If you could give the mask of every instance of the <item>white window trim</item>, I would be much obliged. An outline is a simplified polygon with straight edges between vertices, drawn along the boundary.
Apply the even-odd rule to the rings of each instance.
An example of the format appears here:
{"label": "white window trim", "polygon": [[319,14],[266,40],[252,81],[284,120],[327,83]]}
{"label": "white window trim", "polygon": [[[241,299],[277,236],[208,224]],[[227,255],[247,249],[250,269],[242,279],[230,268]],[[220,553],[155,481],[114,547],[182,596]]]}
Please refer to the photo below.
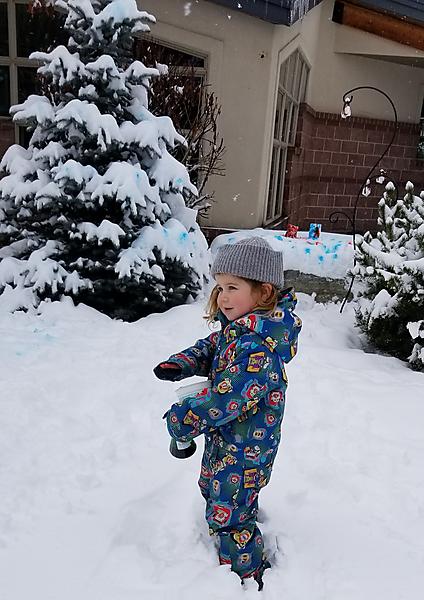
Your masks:
{"label": "white window trim", "polygon": [[[158,45],[190,55],[198,58],[204,61],[204,67],[197,67],[193,66],[194,74],[197,76],[202,76],[206,81],[208,70],[208,55],[192,48],[187,47],[151,34],[143,34],[143,40],[152,42]],[[184,67],[180,67],[182,71],[187,68],[192,68],[190,67],[186,67],[182,66]],[[168,66],[172,66],[170,63]]]}
{"label": "white window trim", "polygon": [[[188,55],[202,59],[204,62],[204,67],[188,66],[181,66],[179,67],[170,63],[167,64],[168,67],[172,67],[178,72],[184,73],[186,69],[192,69],[195,77],[202,78],[203,81],[207,82],[208,64],[208,55],[202,53],[167,40],[154,36],[155,35],[143,34],[143,40],[151,42],[169,49],[179,51]],[[179,133],[185,137],[189,131],[183,128]]]}
{"label": "white window trim", "polygon": [[[166,66],[175,68],[177,73],[180,71],[184,73],[186,69],[193,69],[194,76],[201,78],[207,85],[208,67],[208,55],[176,43],[148,34],[143,34],[143,40],[152,42],[152,43],[163,46],[163,47],[182,52],[190,56],[196,57],[204,61],[204,67],[188,66],[176,66],[169,62]],[[188,130],[182,129],[179,133],[184,136],[188,133]]]}

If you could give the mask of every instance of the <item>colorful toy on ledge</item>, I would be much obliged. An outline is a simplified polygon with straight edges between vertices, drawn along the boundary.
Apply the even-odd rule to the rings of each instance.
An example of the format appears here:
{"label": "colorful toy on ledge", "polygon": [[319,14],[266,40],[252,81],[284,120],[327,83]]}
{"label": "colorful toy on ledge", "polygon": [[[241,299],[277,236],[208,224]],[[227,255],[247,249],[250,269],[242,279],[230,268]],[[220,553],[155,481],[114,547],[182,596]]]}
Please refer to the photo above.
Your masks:
{"label": "colorful toy on ledge", "polygon": [[286,233],[285,232],[285,237],[292,238],[297,238],[297,233],[299,229],[299,227],[288,223]]}
{"label": "colorful toy on ledge", "polygon": [[309,227],[309,230],[308,239],[314,241],[318,240],[320,238],[322,225],[320,224],[315,223],[311,223]]}

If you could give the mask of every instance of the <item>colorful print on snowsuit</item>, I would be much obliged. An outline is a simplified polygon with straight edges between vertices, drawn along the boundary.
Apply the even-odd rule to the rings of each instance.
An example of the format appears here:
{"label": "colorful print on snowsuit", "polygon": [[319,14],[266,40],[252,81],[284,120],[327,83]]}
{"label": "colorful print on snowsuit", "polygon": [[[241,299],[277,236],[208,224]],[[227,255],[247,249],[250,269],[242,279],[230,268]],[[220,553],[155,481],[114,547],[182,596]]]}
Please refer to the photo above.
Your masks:
{"label": "colorful print on snowsuit", "polygon": [[259,492],[269,482],[274,460],[279,446],[287,383],[284,366],[297,352],[297,340],[302,321],[292,312],[297,302],[293,291],[284,291],[281,296],[277,310],[271,315],[258,311],[230,322],[220,312],[221,331],[196,342],[194,346],[170,357],[168,361],[176,363],[182,368],[180,379],[196,375],[209,377],[212,385],[201,401],[193,396],[173,404],[167,415],[167,424],[170,435],[179,441],[188,441],[201,434],[205,434],[205,449],[202,459],[199,486],[206,503],[206,518],[211,534],[218,535],[220,544],[219,557],[221,564],[228,564],[242,578],[256,574],[263,560],[263,536],[256,524]]}

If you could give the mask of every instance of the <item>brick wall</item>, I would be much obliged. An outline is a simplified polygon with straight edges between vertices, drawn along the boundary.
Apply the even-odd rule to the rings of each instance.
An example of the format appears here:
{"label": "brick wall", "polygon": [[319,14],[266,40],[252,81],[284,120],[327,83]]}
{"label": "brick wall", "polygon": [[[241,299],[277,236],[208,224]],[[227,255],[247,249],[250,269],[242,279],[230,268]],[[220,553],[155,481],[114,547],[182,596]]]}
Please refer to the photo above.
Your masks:
{"label": "brick wall", "polygon": [[[310,222],[320,222],[326,231],[351,232],[347,219],[341,217],[337,223],[331,224],[329,217],[333,211],[342,210],[351,215],[359,187],[390,141],[393,131],[393,122],[382,120],[354,117],[344,120],[337,114],[316,112],[307,105],[301,105],[295,147],[290,149],[285,184],[285,213],[292,224],[297,224],[303,229],[308,228]],[[400,123],[394,144],[379,166],[388,170],[401,188],[410,179],[420,191],[424,188],[424,161],[416,158],[417,147],[420,128],[418,124]],[[375,185],[371,197],[360,197],[357,215],[357,232],[376,229],[377,203],[383,191],[383,186]]]}
{"label": "brick wall", "polygon": [[2,157],[6,150],[11,145],[15,142],[14,124],[12,123],[11,119],[0,119],[0,157]]}

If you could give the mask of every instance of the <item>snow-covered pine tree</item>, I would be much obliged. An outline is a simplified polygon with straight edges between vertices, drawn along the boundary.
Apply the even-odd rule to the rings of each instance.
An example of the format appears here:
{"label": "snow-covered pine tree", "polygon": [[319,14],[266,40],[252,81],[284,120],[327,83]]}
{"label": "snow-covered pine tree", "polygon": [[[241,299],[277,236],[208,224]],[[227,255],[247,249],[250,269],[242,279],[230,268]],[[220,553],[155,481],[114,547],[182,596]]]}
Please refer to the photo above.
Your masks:
{"label": "snow-covered pine tree", "polygon": [[11,112],[16,123],[32,128],[33,133],[28,150],[15,144],[6,151],[0,166],[5,175],[0,182],[0,232],[4,246],[0,251],[0,291],[9,297],[11,308],[35,306],[43,299],[69,295],[112,316],[132,320],[154,311],[162,311],[199,294],[209,271],[207,243],[196,222],[196,211],[186,208],[185,199],[197,193],[184,165],[171,156],[170,151],[185,139],[176,132],[169,116],[153,116],[148,109],[149,80],[160,72],[132,59],[134,35],[147,32],[155,17],[137,8],[136,0],[57,0],[56,5],[67,12],[66,29],[70,36],[68,46],[59,46],[48,52],[35,52],[30,57],[41,62],[39,70],[46,92],[44,96],[31,95],[23,104],[12,107]]}
{"label": "snow-covered pine tree", "polygon": [[363,237],[358,236],[356,240],[356,262],[355,273],[361,279],[367,277],[368,288],[367,295],[374,296],[385,286],[392,287],[394,293],[396,289],[397,276],[394,269],[398,256],[398,251],[406,237],[404,227],[400,226],[400,205],[397,201],[397,191],[394,185],[389,181],[378,205],[379,212],[378,225],[380,229],[375,238],[368,231]]}
{"label": "snow-covered pine tree", "polygon": [[420,343],[411,337],[407,324],[415,324],[424,316],[424,195],[415,196],[412,183],[408,182],[406,186],[406,193],[403,199],[397,199],[398,194],[394,185],[389,183],[383,196],[378,205],[379,211],[378,223],[380,230],[375,238],[368,232],[363,236],[358,236],[356,243],[356,265],[352,272],[359,278],[360,288],[356,314],[358,324],[372,342],[379,348],[405,360],[410,360],[412,368],[420,368],[413,350],[414,343]]}

